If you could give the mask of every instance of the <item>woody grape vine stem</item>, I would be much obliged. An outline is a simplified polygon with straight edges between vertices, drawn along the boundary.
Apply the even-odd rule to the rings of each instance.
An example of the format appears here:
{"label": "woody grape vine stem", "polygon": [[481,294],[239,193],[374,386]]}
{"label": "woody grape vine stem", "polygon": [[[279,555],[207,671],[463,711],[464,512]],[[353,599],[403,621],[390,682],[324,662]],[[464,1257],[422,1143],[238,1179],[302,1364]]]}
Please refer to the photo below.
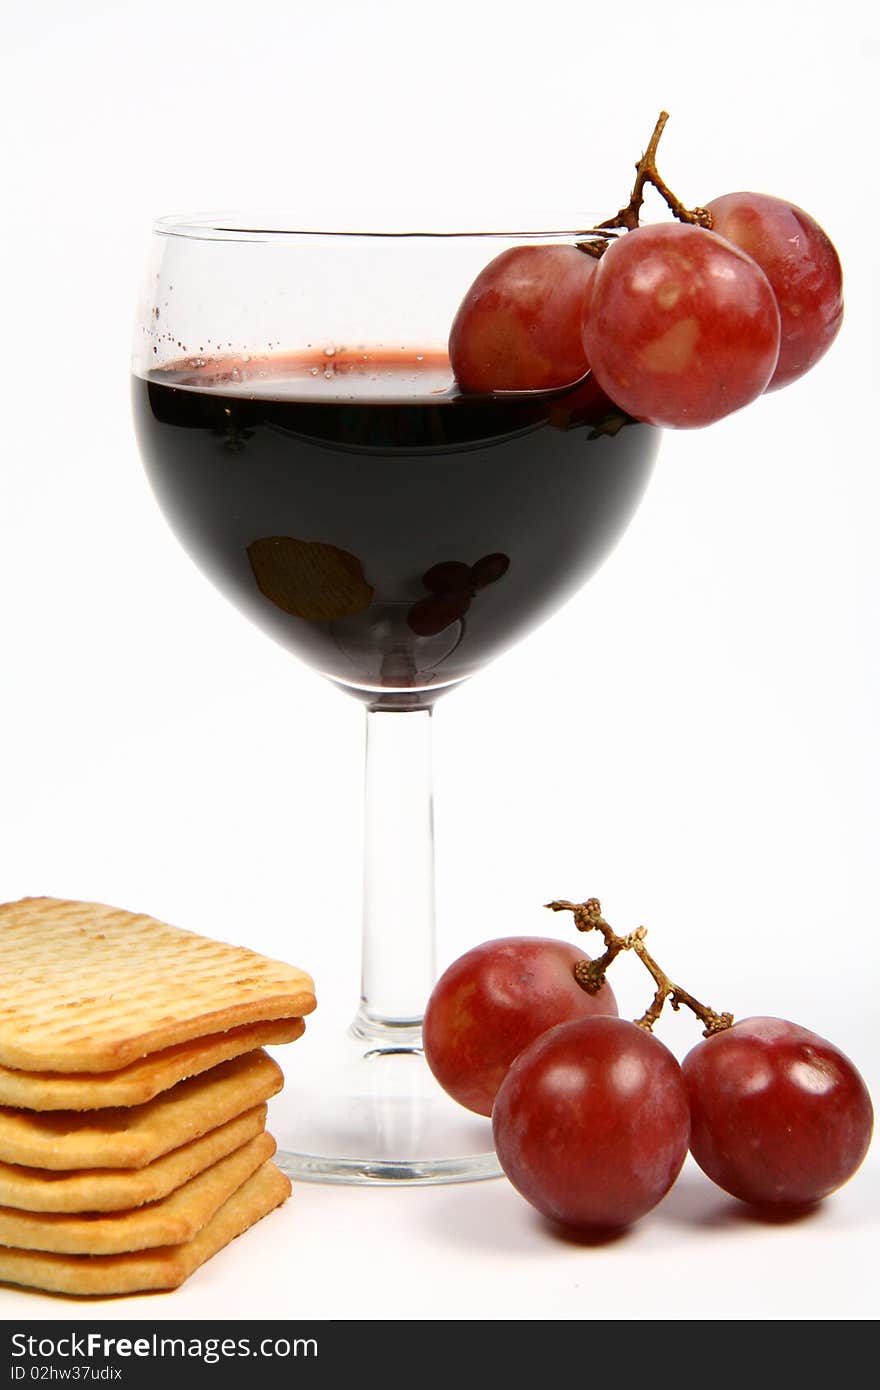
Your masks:
{"label": "woody grape vine stem", "polygon": [[656,985],[654,999],[649,1007],[636,1023],[651,1033],[667,999],[674,1011],[685,1005],[704,1025],[704,1038],[725,1030],[733,1024],[733,1016],[730,1012],[719,1013],[695,999],[691,994],[673,982],[645,948],[646,928],[641,926],[627,936],[618,936],[603,917],[599,900],[592,897],[585,902],[576,904],[563,899],[545,905],[552,911],[571,911],[574,915],[576,928],[581,931],[597,930],[602,934],[606,948],[603,955],[592,961],[579,961],[574,968],[574,978],[587,993],[594,994],[604,985],[607,968],[621,952],[632,950],[650,973]]}
{"label": "woody grape vine stem", "polygon": [[640,223],[640,214],[644,199],[645,184],[651,184],[663,198],[673,215],[680,221],[711,229],[713,223],[712,214],[701,206],[689,210],[670,189],[660,175],[656,163],[656,154],[659,141],[669,117],[667,112],[661,111],[644,154],[636,164],[636,178],[627,205],[619,209],[614,216],[600,223],[595,229],[597,236],[577,243],[579,250],[600,258],[618,230],[636,230]]}

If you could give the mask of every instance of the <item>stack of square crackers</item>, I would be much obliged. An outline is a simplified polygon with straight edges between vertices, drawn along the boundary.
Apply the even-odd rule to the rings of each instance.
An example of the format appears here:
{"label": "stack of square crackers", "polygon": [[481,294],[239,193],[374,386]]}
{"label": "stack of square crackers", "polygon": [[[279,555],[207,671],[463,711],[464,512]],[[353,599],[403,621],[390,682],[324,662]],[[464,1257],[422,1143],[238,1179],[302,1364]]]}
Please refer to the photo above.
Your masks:
{"label": "stack of square crackers", "polygon": [[97,904],[34,897],[0,906],[0,1281],[68,1294],[107,1295],[176,1287],[212,1255],[290,1196],[290,1179],[271,1161],[276,1142],[266,1130],[267,1102],[283,1086],[283,1072],[262,1047],[293,1041],[304,1032],[303,1016],[315,1007],[314,983],[304,971],[238,946],[227,945],[140,915]]}

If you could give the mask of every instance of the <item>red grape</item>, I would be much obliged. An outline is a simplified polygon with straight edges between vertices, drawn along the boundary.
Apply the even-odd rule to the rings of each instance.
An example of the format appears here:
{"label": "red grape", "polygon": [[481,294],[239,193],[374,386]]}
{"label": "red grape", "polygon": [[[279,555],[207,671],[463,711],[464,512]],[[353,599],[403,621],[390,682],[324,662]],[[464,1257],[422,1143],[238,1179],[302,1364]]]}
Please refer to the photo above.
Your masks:
{"label": "red grape", "polygon": [[842,273],[836,250],[824,231],[807,212],[784,200],[767,195],[741,192],[722,196],[708,203],[715,231],[750,255],[763,269],[776,296],[781,316],[781,342],[778,362],[767,390],[778,389],[799,377],[818,361],[838,333],[843,317]]}
{"label": "red grape", "polygon": [[687,1154],[689,1127],[687,1095],[680,1067],[671,1052],[645,1029],[622,1019],[597,1016],[555,1026],[536,1040],[515,1060],[498,1092],[492,1117],[495,1146],[503,1170],[520,1193],[545,1215],[575,1229],[615,1229],[637,1220],[658,1203],[675,1181]]}
{"label": "red grape", "polygon": [[687,1056],[682,1068],[690,1099],[692,1119],[691,1152],[699,1165],[713,1181],[737,1198],[760,1205],[798,1206],[818,1201],[849,1179],[863,1160],[871,1138],[873,1115],[871,1102],[863,1080],[849,1059],[830,1043],[806,1029],[778,1018],[748,1018],[698,1044]]}
{"label": "red grape", "polygon": [[596,267],[595,259],[570,245],[520,245],[504,251],[484,268],[468,291],[454,319],[449,339],[449,358],[459,386],[464,391],[547,390],[572,384],[589,370],[582,337],[582,323]]}
{"label": "red grape", "polygon": [[570,391],[556,398],[552,403],[549,414],[549,423],[553,426],[566,429],[585,424],[598,424],[612,417],[621,418],[620,408],[604,393],[592,372]]}
{"label": "red grape", "polygon": [[607,983],[594,996],[580,988],[572,971],[576,963],[590,958],[572,943],[537,937],[510,937],[488,941],[466,952],[446,969],[432,991],[425,1014],[423,1033],[426,1060],[440,1085],[461,1104],[479,1114],[490,1115],[497,1089],[517,1055],[540,1034],[562,1021],[599,1014],[617,1014],[616,999]]}
{"label": "red grape", "polygon": [[585,350],[599,384],[617,405],[640,421],[673,427],[704,426],[751,402],[764,391],[776,367],[780,340],[780,313],[768,279],[754,260],[729,242],[709,230],[679,222],[644,226],[624,235],[610,245],[598,265],[584,331]]}

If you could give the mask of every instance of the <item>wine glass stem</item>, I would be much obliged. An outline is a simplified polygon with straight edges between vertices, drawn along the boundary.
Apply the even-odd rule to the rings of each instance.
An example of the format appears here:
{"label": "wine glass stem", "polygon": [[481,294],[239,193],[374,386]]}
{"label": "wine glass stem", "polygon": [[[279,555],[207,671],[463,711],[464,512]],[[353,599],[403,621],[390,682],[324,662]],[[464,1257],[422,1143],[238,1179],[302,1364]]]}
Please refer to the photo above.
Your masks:
{"label": "wine glass stem", "polygon": [[431,754],[431,709],[366,711],[364,902],[361,1002],[353,1024],[354,1033],[384,1046],[419,1047],[423,1009],[435,979],[434,859]]}

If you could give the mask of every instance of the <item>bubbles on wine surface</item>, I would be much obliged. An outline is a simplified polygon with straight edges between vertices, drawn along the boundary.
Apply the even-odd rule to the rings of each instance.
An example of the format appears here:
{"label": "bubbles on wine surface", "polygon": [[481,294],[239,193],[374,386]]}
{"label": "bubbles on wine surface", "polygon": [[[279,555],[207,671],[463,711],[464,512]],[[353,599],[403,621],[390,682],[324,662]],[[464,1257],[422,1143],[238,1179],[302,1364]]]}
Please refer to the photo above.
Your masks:
{"label": "bubbles on wine surface", "polygon": [[185,356],[150,372],[147,379],[179,388],[246,397],[250,399],[341,402],[406,402],[414,399],[435,402],[456,397],[458,392],[447,353],[442,349],[413,352],[407,349],[326,344],[306,348],[300,351]]}

